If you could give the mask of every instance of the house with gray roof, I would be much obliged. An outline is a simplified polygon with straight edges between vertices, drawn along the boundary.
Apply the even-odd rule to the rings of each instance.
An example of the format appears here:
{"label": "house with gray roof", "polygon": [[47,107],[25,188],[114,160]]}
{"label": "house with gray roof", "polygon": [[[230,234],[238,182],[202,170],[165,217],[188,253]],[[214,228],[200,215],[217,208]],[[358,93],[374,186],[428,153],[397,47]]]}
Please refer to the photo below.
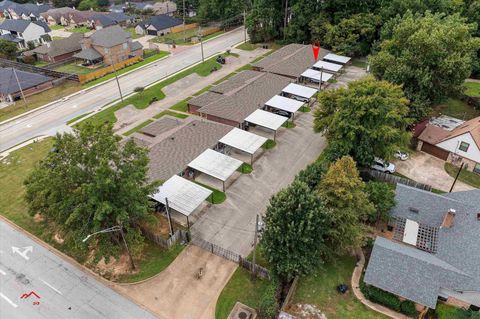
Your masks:
{"label": "house with gray roof", "polygon": [[378,237],[375,241],[364,279],[366,283],[410,300],[418,304],[434,309],[439,299],[455,305],[480,307],[480,189],[446,194],[441,195],[398,184],[396,190],[396,207],[391,211],[392,218],[390,225],[393,229],[393,239]]}
{"label": "house with gray roof", "polygon": [[114,25],[96,31],[83,39],[81,43],[82,49],[83,50],[73,56],[84,60],[88,63],[94,64],[102,61],[109,65],[126,60],[130,58],[143,55],[143,48],[140,43],[131,39],[131,34],[125,31],[119,25]]}
{"label": "house with gray roof", "polygon": [[73,33],[67,38],[65,38],[48,42],[30,51],[32,54],[36,55],[37,60],[46,62],[51,63],[62,61],[68,59],[81,50],[81,45],[80,43],[83,39],[84,35],[81,33]]}
{"label": "house with gray roof", "polygon": [[0,2],[0,16],[8,19],[21,20],[29,20],[34,21],[41,20],[41,13],[45,12],[51,8],[51,5],[47,4],[43,4],[37,3],[38,4],[30,3],[17,3],[9,0],[5,0]]}
{"label": "house with gray roof", "polygon": [[0,101],[5,102],[13,102],[22,98],[22,93],[26,97],[48,89],[53,86],[53,79],[39,74],[27,72],[12,68],[0,68]]}
{"label": "house with gray roof", "polygon": [[5,19],[0,25],[0,38],[7,40],[12,41],[16,43],[19,49],[23,49],[28,48],[28,43],[33,43],[34,47],[44,43],[50,41],[50,37],[48,34],[51,30],[45,22],[41,21],[17,20],[9,19]]}
{"label": "house with gray roof", "polygon": [[162,36],[171,33],[173,27],[177,26],[182,25],[183,21],[165,14],[161,14],[152,17],[145,21],[138,24],[135,29],[135,33],[143,35],[146,34],[151,35]]}

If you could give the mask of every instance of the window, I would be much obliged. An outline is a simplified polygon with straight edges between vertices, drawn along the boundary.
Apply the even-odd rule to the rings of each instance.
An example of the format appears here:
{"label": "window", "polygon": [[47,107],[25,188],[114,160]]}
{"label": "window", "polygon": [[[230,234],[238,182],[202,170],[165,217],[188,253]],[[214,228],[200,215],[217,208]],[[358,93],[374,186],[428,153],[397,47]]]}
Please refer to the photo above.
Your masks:
{"label": "window", "polygon": [[468,152],[467,151],[469,147],[469,144],[465,142],[461,142],[459,147],[459,151],[460,150],[464,152]]}
{"label": "window", "polygon": [[480,175],[480,163],[476,163],[473,169],[473,170],[475,173],[479,173]]}

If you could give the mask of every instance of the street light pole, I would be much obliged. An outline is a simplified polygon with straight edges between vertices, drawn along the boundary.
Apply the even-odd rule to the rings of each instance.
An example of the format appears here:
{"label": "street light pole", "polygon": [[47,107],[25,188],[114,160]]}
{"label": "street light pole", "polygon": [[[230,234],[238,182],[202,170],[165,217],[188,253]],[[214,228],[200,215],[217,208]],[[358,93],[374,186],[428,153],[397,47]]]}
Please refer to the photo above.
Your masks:
{"label": "street light pole", "polygon": [[199,32],[198,34],[201,46],[202,62],[203,64],[204,62],[204,56],[203,43],[201,31],[201,27],[200,26]]}
{"label": "street light pole", "polygon": [[246,21],[246,10],[244,10],[243,16],[244,32],[244,43],[248,42],[247,41],[247,36]]}

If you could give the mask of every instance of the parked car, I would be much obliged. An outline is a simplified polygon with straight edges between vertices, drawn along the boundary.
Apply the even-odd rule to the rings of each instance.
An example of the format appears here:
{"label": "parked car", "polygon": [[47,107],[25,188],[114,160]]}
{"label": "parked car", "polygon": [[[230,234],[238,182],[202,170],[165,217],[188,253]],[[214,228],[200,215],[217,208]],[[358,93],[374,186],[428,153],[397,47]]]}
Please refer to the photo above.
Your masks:
{"label": "parked car", "polygon": [[294,95],[291,95],[289,98],[302,102],[307,103],[309,102],[309,99],[307,98],[302,97]]}
{"label": "parked car", "polygon": [[395,165],[379,158],[375,158],[374,161],[371,166],[372,169],[385,173],[390,174],[395,172]]}
{"label": "parked car", "polygon": [[399,150],[397,150],[394,155],[394,157],[403,161],[407,160],[409,157],[409,155],[408,154],[403,152]]}
{"label": "parked car", "polygon": [[291,113],[283,110],[279,110],[275,109],[274,111],[273,109],[273,113],[275,113],[275,114],[289,118],[291,117]]}

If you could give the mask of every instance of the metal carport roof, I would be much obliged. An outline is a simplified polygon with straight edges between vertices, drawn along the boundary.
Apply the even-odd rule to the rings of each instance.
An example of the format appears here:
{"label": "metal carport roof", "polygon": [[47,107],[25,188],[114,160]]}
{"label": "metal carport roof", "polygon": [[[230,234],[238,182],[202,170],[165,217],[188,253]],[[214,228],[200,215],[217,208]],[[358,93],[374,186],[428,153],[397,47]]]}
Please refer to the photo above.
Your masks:
{"label": "metal carport roof", "polygon": [[191,162],[188,165],[189,167],[206,174],[211,176],[224,182],[241,166],[243,162],[234,158],[228,156],[210,149],[207,149],[201,154]]}
{"label": "metal carport roof", "polygon": [[311,97],[317,93],[317,89],[315,89],[305,86],[297,84],[292,83],[288,85],[281,91],[283,92],[310,99]]}
{"label": "metal carport roof", "polygon": [[269,112],[261,110],[257,110],[244,119],[247,122],[267,128],[275,131],[285,123],[289,118],[282,116]]}
{"label": "metal carport roof", "polygon": [[165,198],[168,198],[169,207],[179,212],[188,217],[195,209],[201,205],[203,201],[209,197],[212,193],[212,191],[177,175],[174,175],[158,188],[156,193],[150,196],[150,197],[163,204],[166,204]]}
{"label": "metal carport roof", "polygon": [[324,61],[320,60],[322,61],[319,61],[312,66],[315,68],[322,69],[325,71],[333,72],[337,72],[342,69],[343,65],[335,63],[332,63]]}
{"label": "metal carport roof", "polygon": [[311,69],[307,69],[307,70],[303,72],[301,76],[305,77],[318,82],[320,79],[320,74],[322,74],[322,83],[324,83],[329,80],[333,77],[333,74],[327,73],[328,72],[323,72]]}
{"label": "metal carport roof", "polygon": [[330,61],[342,64],[345,64],[349,62],[351,58],[349,57],[339,55],[331,53],[329,53],[322,59],[325,61]]}
{"label": "metal carport roof", "polygon": [[250,154],[254,154],[267,140],[267,138],[236,128],[234,128],[222,138],[218,141],[227,145],[245,152]]}
{"label": "metal carport roof", "polygon": [[304,104],[304,102],[299,101],[285,97],[277,95],[275,95],[275,96],[265,103],[265,105],[278,109],[293,113],[297,112]]}

